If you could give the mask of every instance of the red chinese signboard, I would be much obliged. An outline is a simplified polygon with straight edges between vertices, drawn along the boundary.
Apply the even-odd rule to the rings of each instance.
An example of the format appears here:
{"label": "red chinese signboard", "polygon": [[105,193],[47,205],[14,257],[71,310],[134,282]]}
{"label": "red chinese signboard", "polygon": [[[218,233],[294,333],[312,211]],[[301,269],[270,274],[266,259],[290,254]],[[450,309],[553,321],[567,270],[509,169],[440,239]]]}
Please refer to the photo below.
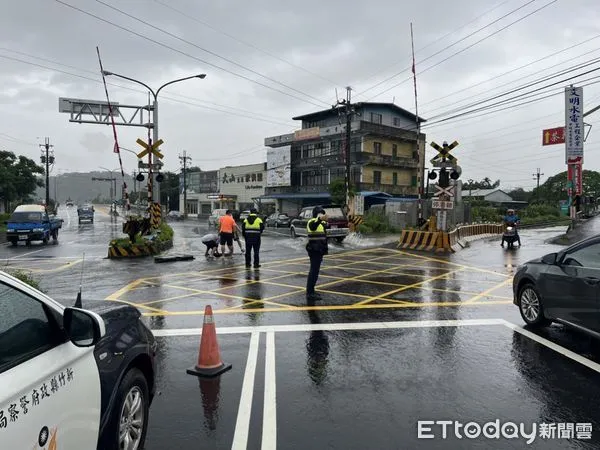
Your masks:
{"label": "red chinese signboard", "polygon": [[582,195],[583,191],[582,180],[582,164],[568,164],[568,174],[569,196]]}
{"label": "red chinese signboard", "polygon": [[556,128],[543,130],[542,145],[546,145],[565,144],[565,127],[558,127]]}

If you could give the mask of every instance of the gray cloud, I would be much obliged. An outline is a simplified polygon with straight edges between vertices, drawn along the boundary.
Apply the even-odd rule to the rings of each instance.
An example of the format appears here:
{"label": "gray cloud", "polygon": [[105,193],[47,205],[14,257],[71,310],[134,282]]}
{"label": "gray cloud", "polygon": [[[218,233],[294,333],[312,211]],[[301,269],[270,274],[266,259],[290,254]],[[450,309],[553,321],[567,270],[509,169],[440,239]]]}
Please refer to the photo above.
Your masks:
{"label": "gray cloud", "polygon": [[[105,100],[94,47],[99,44],[106,69],[148,82],[153,87],[171,79],[200,72],[207,73],[207,79],[168,86],[161,95],[160,135],[165,141],[165,162],[168,168],[178,168],[177,154],[185,149],[193,156],[193,163],[208,169],[259,161],[265,156],[261,145],[265,136],[288,132],[295,126],[290,117],[328,106],[347,84],[352,85],[356,94],[410,65],[409,22],[414,23],[417,50],[499,4],[472,0],[414,2],[410,4],[388,0],[373,2],[322,1],[310,0],[296,4],[267,0],[245,2],[238,0],[199,3],[191,0],[160,0],[185,13],[186,18],[152,0],[102,0],[211,51],[264,74],[314,98],[290,90],[132,20],[92,0],[64,1],[189,54],[305,100],[296,99],[263,87],[113,27],[53,1],[37,0],[26,2],[7,2],[0,20],[0,54],[47,66],[93,79],[80,78],[1,58],[0,113],[3,119],[0,131],[20,140],[0,140],[2,146],[38,159],[37,137],[49,136],[56,146],[57,167],[79,171],[116,166],[110,126],[72,124],[57,110],[58,96]],[[434,115],[521,84],[530,73],[597,47],[596,41],[534,66],[442,100],[436,99],[600,33],[600,15],[595,1],[559,2],[424,73],[419,72],[548,1],[539,0],[515,15],[417,66],[421,113]],[[429,139],[438,141],[458,139],[462,144],[455,152],[469,178],[502,178],[505,185],[533,185],[530,174],[540,165],[547,175],[564,169],[561,149],[540,146],[541,128],[558,125],[563,118],[561,95],[530,106],[425,128]],[[510,0],[490,14],[416,54],[418,62],[523,3]],[[380,101],[392,101],[410,110],[415,109],[411,80],[375,98]],[[147,100],[145,93],[109,86],[110,98],[121,103],[142,104]],[[135,149],[135,139],[146,136],[145,129],[119,127],[120,145]],[[592,168],[600,163],[594,152],[600,141],[592,133],[587,143],[586,166]],[[363,101],[410,76],[410,70],[355,99]],[[586,99],[600,104],[600,85],[586,87]],[[199,20],[253,45],[247,46],[204,25]],[[143,91],[142,87],[109,77],[110,83]],[[72,67],[65,67],[6,50],[28,53]],[[133,170],[136,158],[125,152],[124,163]],[[287,65],[279,57],[307,70]],[[253,46],[277,56],[273,59]],[[512,86],[496,87],[511,80]],[[589,122],[598,123],[592,115]]]}

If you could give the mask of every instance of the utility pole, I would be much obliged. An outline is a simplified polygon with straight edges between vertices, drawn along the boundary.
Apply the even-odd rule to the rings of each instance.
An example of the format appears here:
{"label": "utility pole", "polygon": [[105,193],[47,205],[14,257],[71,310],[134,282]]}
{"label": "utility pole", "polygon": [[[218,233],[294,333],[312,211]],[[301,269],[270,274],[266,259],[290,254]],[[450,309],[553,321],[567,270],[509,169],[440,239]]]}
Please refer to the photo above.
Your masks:
{"label": "utility pole", "polygon": [[53,149],[53,145],[50,145],[49,137],[45,137],[45,144],[39,144],[42,150],[41,161],[45,166],[45,179],[46,177],[45,186],[45,200],[46,208],[48,208],[50,204],[50,192],[49,179],[50,165],[53,165],[55,161],[54,153]]}
{"label": "utility pole", "polygon": [[345,179],[346,201],[346,206],[350,209],[350,197],[351,175],[351,133],[352,119],[355,113],[354,106],[351,102],[351,93],[352,89],[349,85],[346,89],[347,93],[346,99],[340,101],[338,100],[334,108],[344,105],[344,112],[346,119],[345,148]]}
{"label": "utility pole", "polygon": [[179,159],[182,164],[183,182],[183,194],[184,198],[183,205],[183,211],[184,219],[187,219],[187,165],[189,161],[191,163],[192,157],[188,156],[184,149],[182,156],[180,153]]}
{"label": "utility pole", "polygon": [[537,168],[537,172],[533,174],[533,180],[537,180],[537,189],[539,192],[540,182],[540,178],[545,174],[541,173],[541,168]]}

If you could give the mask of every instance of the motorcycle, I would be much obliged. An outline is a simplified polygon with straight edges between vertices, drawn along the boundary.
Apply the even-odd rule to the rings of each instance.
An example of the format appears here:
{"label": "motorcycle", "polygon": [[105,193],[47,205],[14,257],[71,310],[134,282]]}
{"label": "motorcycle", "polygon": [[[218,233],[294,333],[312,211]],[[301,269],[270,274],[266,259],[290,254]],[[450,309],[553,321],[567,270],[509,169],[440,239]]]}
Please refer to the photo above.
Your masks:
{"label": "motorcycle", "polygon": [[513,248],[516,241],[521,245],[519,237],[517,233],[517,224],[513,222],[508,222],[502,237],[503,241],[507,243],[507,248]]}

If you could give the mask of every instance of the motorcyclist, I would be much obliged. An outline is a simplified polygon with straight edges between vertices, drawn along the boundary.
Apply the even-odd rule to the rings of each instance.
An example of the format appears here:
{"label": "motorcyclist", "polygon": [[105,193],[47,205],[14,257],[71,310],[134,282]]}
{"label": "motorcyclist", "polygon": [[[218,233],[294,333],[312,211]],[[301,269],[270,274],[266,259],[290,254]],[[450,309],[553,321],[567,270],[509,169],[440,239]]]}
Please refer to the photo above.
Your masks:
{"label": "motorcyclist", "polygon": [[[514,227],[517,242],[519,246],[521,246],[520,235],[519,237],[517,226],[520,222],[520,219],[516,213],[514,209],[508,209],[506,214],[503,219],[505,225]],[[504,246],[505,239],[503,233],[502,239],[501,246]]]}

